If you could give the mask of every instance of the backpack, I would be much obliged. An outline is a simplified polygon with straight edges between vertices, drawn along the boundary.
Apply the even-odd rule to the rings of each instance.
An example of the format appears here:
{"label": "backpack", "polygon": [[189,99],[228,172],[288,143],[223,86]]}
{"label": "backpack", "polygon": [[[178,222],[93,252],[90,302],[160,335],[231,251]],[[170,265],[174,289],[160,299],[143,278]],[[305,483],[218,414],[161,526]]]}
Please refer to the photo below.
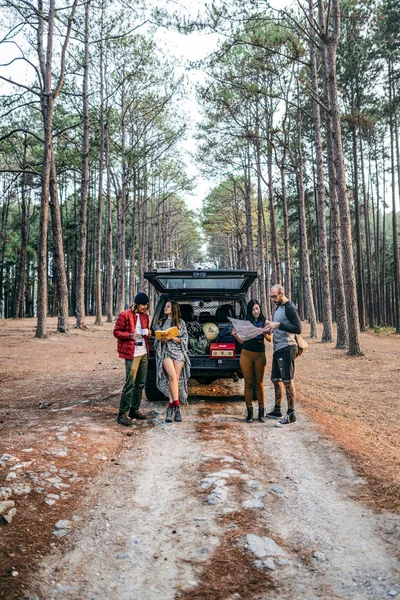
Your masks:
{"label": "backpack", "polygon": [[[300,357],[307,349],[308,348],[308,344],[304,338],[299,334],[294,334],[297,350],[296,354],[296,358]],[[286,315],[286,305],[288,304],[285,304],[285,317]]]}
{"label": "backpack", "polygon": [[308,344],[300,334],[294,334],[297,347],[297,349],[296,358],[302,355],[307,349],[308,348]]}
{"label": "backpack", "polygon": [[218,342],[225,343],[233,343],[236,341],[232,333],[232,331],[233,327],[232,324],[225,326],[220,332],[218,336],[216,341]]}

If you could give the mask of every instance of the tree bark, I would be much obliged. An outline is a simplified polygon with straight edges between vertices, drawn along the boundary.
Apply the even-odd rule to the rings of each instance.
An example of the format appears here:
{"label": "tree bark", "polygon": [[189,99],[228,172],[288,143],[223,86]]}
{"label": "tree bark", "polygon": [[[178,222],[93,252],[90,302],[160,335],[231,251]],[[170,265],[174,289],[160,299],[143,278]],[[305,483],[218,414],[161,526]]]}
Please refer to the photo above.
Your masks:
{"label": "tree bark", "polygon": [[129,301],[132,302],[135,296],[136,292],[136,280],[135,282],[136,274],[135,268],[136,242],[136,222],[137,200],[136,178],[136,174],[134,172],[133,183],[133,193],[131,213],[131,235],[130,258],[130,265],[129,288]]}
{"label": "tree bark", "polygon": [[50,205],[53,240],[53,247],[54,273],[57,303],[58,324],[57,329],[60,333],[65,333],[69,331],[69,312],[68,289],[65,265],[64,248],[61,215],[58,191],[56,167],[54,153],[54,149],[52,149],[50,183]]}
{"label": "tree bark", "polygon": [[398,236],[396,201],[395,160],[394,135],[394,113],[395,109],[394,102],[393,77],[391,60],[388,60],[388,67],[389,101],[390,113],[390,117],[389,121],[390,131],[391,159],[391,169],[392,205],[392,226],[393,248],[393,300],[394,304],[393,311],[395,329],[397,334],[400,334],[400,276]]}
{"label": "tree bark", "polygon": [[85,318],[85,283],[86,261],[87,229],[88,197],[89,161],[89,113],[88,94],[89,72],[89,24],[90,0],[86,0],[85,7],[85,33],[84,37],[85,41],[83,81],[83,121],[82,154],[81,189],[80,204],[80,218],[79,225],[77,273],[76,304],[76,328],[86,329]]}
{"label": "tree bark", "polygon": [[376,144],[375,146],[375,165],[376,187],[376,226],[375,253],[376,275],[376,296],[377,318],[378,325],[381,325],[381,282],[380,284],[381,276],[381,255],[380,237],[381,239],[380,224],[381,219],[380,214],[380,205],[379,182],[378,157],[378,149]]}
{"label": "tree bark", "polygon": [[[47,329],[48,276],[47,269],[47,243],[49,208],[51,161],[52,157],[52,130],[54,107],[55,100],[62,88],[64,80],[65,62],[65,57],[70,38],[72,24],[78,0],[74,0],[68,20],[67,30],[61,52],[61,62],[59,78],[54,90],[52,88],[52,70],[55,6],[55,0],[50,0],[48,16],[43,14],[43,0],[38,1],[37,48],[42,85],[40,100],[43,120],[44,138],[43,160],[41,174],[41,212],[39,236],[38,261],[37,321],[36,337],[41,338],[46,337]],[[44,34],[45,24],[47,24],[47,43],[46,52],[44,48]]]}
{"label": "tree bark", "polygon": [[117,314],[124,310],[125,298],[125,282],[126,268],[125,264],[126,256],[126,181],[127,177],[126,150],[126,115],[125,92],[125,86],[123,85],[121,91],[121,154],[122,166],[121,164],[122,175],[121,186],[117,193],[117,265],[116,274],[117,278],[116,287],[116,312]]}
{"label": "tree bark", "polygon": [[36,337],[41,338],[46,337],[47,331],[48,292],[47,269],[47,244],[49,209],[49,192],[52,146],[52,130],[54,103],[52,88],[52,64],[55,8],[55,0],[50,0],[49,12],[47,20],[48,33],[47,40],[46,57],[43,50],[44,38],[44,28],[45,18],[43,14],[43,0],[38,0],[39,23],[38,28],[38,49],[43,81],[43,91],[41,95],[41,107],[44,131],[44,143],[43,160],[41,174],[41,199],[39,235],[38,262],[37,320]]}
{"label": "tree bark", "polygon": [[272,161],[273,155],[273,146],[270,132],[273,127],[273,116],[272,97],[270,107],[266,107],[266,128],[267,144],[268,142],[267,153],[268,179],[269,207],[270,229],[271,259],[272,265],[272,278],[273,284],[278,284],[282,285],[282,273],[281,269],[278,245],[274,200],[273,175]]}
{"label": "tree bark", "polygon": [[359,140],[360,148],[361,170],[362,175],[363,191],[364,215],[366,250],[366,265],[368,288],[367,287],[368,309],[368,315],[369,327],[373,328],[375,324],[373,293],[372,259],[371,239],[369,205],[369,201],[368,192],[365,180],[365,171],[363,147],[361,135]]}
{"label": "tree bark", "polygon": [[[316,156],[317,198],[318,242],[319,268],[320,283],[322,294],[322,319],[323,325],[322,342],[329,342],[333,341],[331,298],[330,294],[328,260],[326,233],[325,210],[325,188],[323,162],[320,107],[317,101],[313,99],[312,104],[313,110],[314,132],[314,140]],[[313,89],[315,97],[319,97],[319,92],[317,74],[317,68],[315,46],[314,42],[310,40],[311,77]],[[309,7],[310,21],[313,17],[313,0],[309,0]]]}
{"label": "tree bark", "polygon": [[266,311],[267,303],[265,269],[264,248],[264,235],[263,231],[264,217],[264,211],[262,195],[261,170],[261,153],[260,146],[259,123],[259,99],[257,95],[256,112],[256,143],[255,147],[256,153],[257,175],[257,246],[258,267],[260,282],[260,301],[264,310]]}
{"label": "tree bark", "polygon": [[298,120],[298,162],[297,175],[299,198],[299,227],[301,242],[301,261],[303,273],[303,282],[305,306],[305,314],[310,324],[310,338],[317,338],[316,319],[311,282],[307,232],[304,187],[303,175],[304,169],[302,146],[302,118],[301,111],[298,110],[297,118]]}
{"label": "tree bark", "polygon": [[359,191],[358,162],[357,147],[356,128],[353,123],[352,128],[353,158],[354,177],[353,188],[354,209],[355,217],[355,230],[356,246],[357,268],[356,274],[357,278],[357,289],[358,311],[360,330],[365,332],[365,287],[364,272],[363,255],[361,235],[361,223],[360,214]]}
{"label": "tree bark", "polygon": [[102,325],[102,296],[101,275],[102,243],[102,229],[103,207],[103,184],[104,162],[104,139],[105,135],[104,118],[104,2],[101,6],[100,47],[99,67],[100,75],[100,124],[99,170],[98,193],[97,220],[96,235],[95,264],[95,320],[94,325]]}
{"label": "tree bark", "polygon": [[[22,173],[21,190],[21,245],[19,257],[18,278],[15,312],[15,318],[23,318],[25,313],[25,297],[26,279],[27,257],[28,235],[29,229],[28,210],[26,198],[26,174]],[[23,167],[25,170],[26,163],[27,141],[27,136],[25,135],[24,139],[23,162]]]}
{"label": "tree bark", "polygon": [[[330,96],[328,83],[327,62],[326,56],[327,52],[326,43],[323,43],[321,61],[324,101],[324,105],[328,108],[325,112],[325,122],[328,159],[327,158],[329,181],[330,215],[330,222],[331,228],[330,235],[331,245],[332,267],[335,297],[335,307],[337,327],[337,337],[336,348],[340,349],[344,349],[348,348],[348,328],[347,323],[346,300],[344,285],[340,224],[339,211],[339,205],[337,197],[336,178],[334,158],[334,151],[331,110],[330,109]],[[325,31],[325,18],[323,0],[318,0],[319,23],[321,31]]]}
{"label": "tree bark", "polygon": [[340,30],[340,0],[332,0],[333,29],[326,42],[326,70],[328,82],[332,123],[332,132],[337,195],[340,211],[341,232],[344,280],[346,281],[346,306],[349,337],[349,355],[363,355],[361,345],[357,306],[356,286],[353,253],[350,213],[346,183],[339,107],[338,100],[336,69],[336,56]]}
{"label": "tree bark", "polygon": [[113,263],[112,259],[113,253],[113,235],[112,212],[111,189],[111,180],[110,157],[108,124],[106,122],[105,129],[105,155],[107,178],[107,190],[106,194],[107,198],[107,213],[106,236],[106,303],[106,315],[108,323],[112,322],[113,318]]}

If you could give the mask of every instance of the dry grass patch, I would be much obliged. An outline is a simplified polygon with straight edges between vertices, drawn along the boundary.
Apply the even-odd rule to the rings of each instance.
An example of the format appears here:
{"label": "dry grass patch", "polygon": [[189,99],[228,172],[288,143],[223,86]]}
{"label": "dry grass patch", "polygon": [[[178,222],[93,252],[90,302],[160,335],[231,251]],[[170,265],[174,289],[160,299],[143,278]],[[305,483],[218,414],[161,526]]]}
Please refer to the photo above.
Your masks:
{"label": "dry grass patch", "polygon": [[[333,344],[324,344],[310,339],[309,351],[297,363],[299,400],[311,419],[315,422],[348,453],[358,474],[368,479],[368,488],[361,491],[357,497],[376,509],[386,509],[397,512],[400,508],[400,451],[399,447],[400,431],[400,376],[399,361],[400,337],[392,333],[376,334],[372,332],[361,333],[361,342],[365,355],[361,357],[349,357],[345,351],[336,350]],[[322,332],[319,326],[318,330],[319,340]]]}

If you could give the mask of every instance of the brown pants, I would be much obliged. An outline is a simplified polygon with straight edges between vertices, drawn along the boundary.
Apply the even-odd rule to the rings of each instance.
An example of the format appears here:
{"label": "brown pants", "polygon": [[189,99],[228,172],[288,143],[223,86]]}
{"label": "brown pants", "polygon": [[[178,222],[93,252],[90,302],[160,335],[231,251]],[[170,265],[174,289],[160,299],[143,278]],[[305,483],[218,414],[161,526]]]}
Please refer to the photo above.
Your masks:
{"label": "brown pants", "polygon": [[258,404],[260,408],[264,408],[264,381],[266,366],[266,357],[265,352],[254,352],[242,349],[240,357],[240,366],[244,376],[245,386],[245,401],[247,409],[252,407],[253,391],[253,386],[255,387]]}

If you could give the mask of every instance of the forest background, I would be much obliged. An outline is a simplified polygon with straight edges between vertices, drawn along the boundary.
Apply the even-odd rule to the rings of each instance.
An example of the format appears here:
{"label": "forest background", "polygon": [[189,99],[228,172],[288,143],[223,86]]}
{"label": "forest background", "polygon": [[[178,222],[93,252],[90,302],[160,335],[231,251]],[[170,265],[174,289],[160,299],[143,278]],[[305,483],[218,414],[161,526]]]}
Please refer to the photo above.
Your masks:
{"label": "forest background", "polygon": [[[281,282],[310,326],[310,337],[317,336],[317,321],[323,322],[322,341],[333,341],[333,322],[337,322],[337,347],[361,355],[360,329],[392,327],[400,334],[400,288],[398,234],[400,182],[399,108],[400,76],[400,9],[397,0],[299,0],[290,4],[235,0],[211,3],[198,15],[188,17],[172,3],[141,6],[120,0],[74,0],[69,4],[5,0],[1,1],[0,130],[0,318],[37,317],[36,337],[46,337],[48,315],[58,316],[58,331],[68,332],[70,315],[76,318],[76,327],[85,328],[89,315],[97,326],[129,305],[138,289],[148,291],[143,275],[157,260],[174,259],[177,268],[205,266],[257,270],[260,278],[251,291],[271,313],[267,294],[272,283]],[[201,113],[196,135],[196,156],[203,177],[213,183],[199,210],[189,210],[187,201],[196,186],[184,160],[192,122],[187,79],[164,52],[158,34],[163,29],[177,31],[189,41],[194,31],[217,35],[219,44],[205,58],[186,66],[203,74],[198,80],[197,97]],[[15,68],[23,62],[26,74]]]}

